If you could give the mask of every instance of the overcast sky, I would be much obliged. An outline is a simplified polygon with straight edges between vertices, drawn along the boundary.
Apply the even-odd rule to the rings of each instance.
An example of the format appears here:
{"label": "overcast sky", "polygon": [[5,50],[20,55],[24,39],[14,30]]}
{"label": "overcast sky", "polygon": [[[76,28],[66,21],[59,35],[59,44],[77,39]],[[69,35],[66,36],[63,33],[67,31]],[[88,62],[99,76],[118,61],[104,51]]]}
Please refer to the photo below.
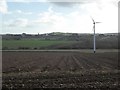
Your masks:
{"label": "overcast sky", "polygon": [[0,0],[0,30],[2,27],[1,33],[29,33],[33,34],[42,33],[59,32],[63,32],[82,33],[93,33],[93,23],[91,17],[97,22],[101,22],[102,23],[96,24],[96,33],[117,33],[118,31],[118,1],[120,0],[76,0],[76,3],[75,0],[29,0]]}

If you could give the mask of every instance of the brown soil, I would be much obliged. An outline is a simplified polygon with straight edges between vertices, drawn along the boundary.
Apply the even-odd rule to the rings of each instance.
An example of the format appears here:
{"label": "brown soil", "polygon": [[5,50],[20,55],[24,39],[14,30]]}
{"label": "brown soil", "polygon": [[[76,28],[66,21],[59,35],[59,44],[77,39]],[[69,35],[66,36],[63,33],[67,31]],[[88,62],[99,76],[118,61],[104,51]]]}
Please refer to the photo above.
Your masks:
{"label": "brown soil", "polygon": [[118,54],[115,52],[97,53],[95,54],[91,53],[71,52],[58,52],[60,51],[52,52],[34,52],[10,52],[4,51],[3,54],[3,64],[2,62],[3,68],[3,89],[6,88],[17,88],[15,89],[22,88],[30,89],[37,88],[117,88],[118,86]]}

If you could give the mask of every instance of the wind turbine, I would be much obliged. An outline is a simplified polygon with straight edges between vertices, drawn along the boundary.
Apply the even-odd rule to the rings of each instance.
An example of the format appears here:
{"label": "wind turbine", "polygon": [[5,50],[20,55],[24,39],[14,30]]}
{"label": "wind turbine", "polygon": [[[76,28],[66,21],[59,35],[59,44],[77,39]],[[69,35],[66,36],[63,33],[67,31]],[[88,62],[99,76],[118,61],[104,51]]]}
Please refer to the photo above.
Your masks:
{"label": "wind turbine", "polygon": [[96,41],[95,28],[95,24],[100,23],[102,22],[95,22],[95,21],[92,17],[93,24],[94,36],[93,43],[94,47],[93,45],[94,53],[96,53]]}

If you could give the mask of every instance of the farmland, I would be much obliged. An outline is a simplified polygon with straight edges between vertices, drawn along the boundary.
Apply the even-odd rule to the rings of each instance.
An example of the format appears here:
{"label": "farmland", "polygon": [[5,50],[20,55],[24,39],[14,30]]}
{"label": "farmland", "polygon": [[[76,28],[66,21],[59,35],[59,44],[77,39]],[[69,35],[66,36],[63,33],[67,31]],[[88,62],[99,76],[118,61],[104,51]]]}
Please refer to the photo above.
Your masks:
{"label": "farmland", "polygon": [[7,89],[22,89],[24,88],[30,90],[30,89],[39,88],[92,88],[99,88],[103,89],[118,88],[119,84],[118,83],[119,79],[118,77],[119,69],[118,71],[119,66],[118,61],[118,35],[116,34],[97,34],[96,37],[96,47],[97,51],[95,55],[93,52],[93,36],[90,34],[83,34],[63,33],[51,33],[47,34],[34,35],[30,34],[21,34],[17,35],[11,34],[2,35],[2,68],[2,72],[3,72],[2,76],[3,83],[2,81],[3,89],[9,88]]}
{"label": "farmland", "polygon": [[[38,50],[53,49],[51,50],[56,49],[92,49],[93,47],[93,35],[91,34],[79,34],[75,33],[77,34],[71,33],[49,33],[48,35],[44,34],[38,35],[27,34],[23,35],[22,34],[18,35],[10,34],[12,35],[2,35],[2,49],[5,50],[24,50],[22,49],[36,50],[36,49]],[[96,48],[99,49],[118,49],[118,35],[117,33],[115,34],[96,34]]]}
{"label": "farmland", "polygon": [[72,43],[75,41],[66,41],[68,42],[64,41],[55,41],[41,40],[3,40],[2,42],[2,46],[7,48],[10,49],[38,49],[50,46],[55,45],[62,45],[66,44],[67,45]]}
{"label": "farmland", "polygon": [[118,66],[118,53],[116,52],[98,52],[94,54],[90,52],[67,51],[41,51],[36,51],[32,52],[26,51],[3,51],[3,61],[2,59],[3,65],[3,89],[6,88],[16,88],[14,89],[23,88],[29,89],[38,88],[109,88],[117,88],[118,86]]}

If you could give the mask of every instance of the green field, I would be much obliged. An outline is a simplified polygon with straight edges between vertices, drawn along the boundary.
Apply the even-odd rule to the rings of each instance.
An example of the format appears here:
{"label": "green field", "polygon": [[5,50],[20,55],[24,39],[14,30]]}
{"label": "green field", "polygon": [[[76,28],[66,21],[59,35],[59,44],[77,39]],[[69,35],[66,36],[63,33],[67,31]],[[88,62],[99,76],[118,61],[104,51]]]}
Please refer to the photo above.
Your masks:
{"label": "green field", "polygon": [[55,46],[64,45],[69,45],[76,42],[77,41],[58,41],[44,40],[3,40],[2,43],[2,48],[5,49],[33,49],[37,48],[35,49],[44,48],[45,50],[45,47]]}

